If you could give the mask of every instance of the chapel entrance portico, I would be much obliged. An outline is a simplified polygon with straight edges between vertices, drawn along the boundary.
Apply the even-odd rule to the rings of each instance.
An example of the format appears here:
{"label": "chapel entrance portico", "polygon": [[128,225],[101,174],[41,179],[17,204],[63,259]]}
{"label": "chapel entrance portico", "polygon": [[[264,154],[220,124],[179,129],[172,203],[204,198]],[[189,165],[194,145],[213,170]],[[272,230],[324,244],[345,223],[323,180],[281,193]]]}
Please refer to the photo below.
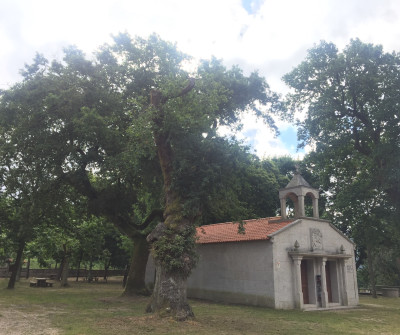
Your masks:
{"label": "chapel entrance portico", "polygon": [[303,309],[329,308],[348,305],[345,265],[345,260],[351,257],[351,255],[343,254],[317,254],[313,252],[305,252],[291,251],[289,254],[293,261],[293,266],[292,270],[294,285],[294,297],[296,308]]}

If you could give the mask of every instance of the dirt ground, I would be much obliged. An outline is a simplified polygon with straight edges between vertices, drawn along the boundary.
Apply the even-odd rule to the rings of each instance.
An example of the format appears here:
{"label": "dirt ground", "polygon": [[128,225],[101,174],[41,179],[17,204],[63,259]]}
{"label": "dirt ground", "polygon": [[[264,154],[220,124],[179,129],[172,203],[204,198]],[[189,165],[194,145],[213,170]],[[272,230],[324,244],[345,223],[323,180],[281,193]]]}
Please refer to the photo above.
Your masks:
{"label": "dirt ground", "polygon": [[23,311],[13,307],[5,309],[0,306],[0,335],[56,335],[60,334],[59,330],[51,327],[48,319],[48,315],[53,312],[46,311],[30,312]]}

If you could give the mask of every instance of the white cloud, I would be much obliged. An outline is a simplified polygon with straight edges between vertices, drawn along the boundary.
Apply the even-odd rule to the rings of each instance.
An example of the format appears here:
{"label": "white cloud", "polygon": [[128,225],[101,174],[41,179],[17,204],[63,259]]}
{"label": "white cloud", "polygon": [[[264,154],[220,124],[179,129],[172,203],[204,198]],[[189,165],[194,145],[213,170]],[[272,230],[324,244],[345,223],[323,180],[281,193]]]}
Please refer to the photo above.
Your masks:
{"label": "white cloud", "polygon": [[0,57],[6,57],[13,49],[13,44],[10,38],[6,35],[4,31],[0,31],[1,48],[0,51]]}
{"label": "white cloud", "polygon": [[[281,139],[275,135],[273,131],[260,120],[250,113],[243,114],[243,129],[239,132],[235,133],[236,138],[251,146],[253,150],[259,157],[264,158],[279,156],[290,156],[296,159],[302,159],[305,153],[297,152],[297,146],[295,142],[290,146],[285,145]],[[278,128],[282,131],[294,126],[290,124],[279,120],[277,122]],[[224,135],[228,135],[232,133],[228,127],[220,127],[219,134]]]}

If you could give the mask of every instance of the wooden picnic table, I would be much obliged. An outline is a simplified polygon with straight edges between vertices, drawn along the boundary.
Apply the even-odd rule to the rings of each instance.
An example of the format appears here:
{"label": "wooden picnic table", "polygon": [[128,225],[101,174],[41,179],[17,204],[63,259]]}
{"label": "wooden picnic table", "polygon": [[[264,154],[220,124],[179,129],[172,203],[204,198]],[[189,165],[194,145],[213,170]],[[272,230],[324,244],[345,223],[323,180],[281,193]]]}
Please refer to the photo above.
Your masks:
{"label": "wooden picnic table", "polygon": [[52,287],[53,285],[53,283],[51,282],[47,282],[48,278],[35,278],[35,280],[30,282],[30,286],[39,287]]}
{"label": "wooden picnic table", "polygon": [[37,286],[38,287],[47,287],[47,278],[36,278]]}

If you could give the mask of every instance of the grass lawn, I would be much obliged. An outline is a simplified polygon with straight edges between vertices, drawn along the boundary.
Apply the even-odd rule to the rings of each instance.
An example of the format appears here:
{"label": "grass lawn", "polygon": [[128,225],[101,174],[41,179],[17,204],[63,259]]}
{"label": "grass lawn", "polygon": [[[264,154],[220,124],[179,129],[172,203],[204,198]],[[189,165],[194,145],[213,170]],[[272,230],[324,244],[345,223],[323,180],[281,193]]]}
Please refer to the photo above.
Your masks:
{"label": "grass lawn", "polygon": [[0,279],[0,334],[12,335],[17,334],[94,334],[105,335],[121,333],[134,334],[222,334],[230,335],[239,334],[400,334],[400,298],[382,298],[374,299],[364,296],[360,296],[360,307],[355,309],[331,311],[307,312],[218,304],[195,300],[190,301],[196,317],[193,321],[180,323],[169,319],[161,319],[155,316],[143,314],[148,298],[143,297],[125,298],[121,297],[122,289],[120,283],[76,283],[72,281],[70,288],[39,288],[29,287],[29,282],[24,280],[17,284],[14,290],[5,289],[7,283],[6,279]]}

